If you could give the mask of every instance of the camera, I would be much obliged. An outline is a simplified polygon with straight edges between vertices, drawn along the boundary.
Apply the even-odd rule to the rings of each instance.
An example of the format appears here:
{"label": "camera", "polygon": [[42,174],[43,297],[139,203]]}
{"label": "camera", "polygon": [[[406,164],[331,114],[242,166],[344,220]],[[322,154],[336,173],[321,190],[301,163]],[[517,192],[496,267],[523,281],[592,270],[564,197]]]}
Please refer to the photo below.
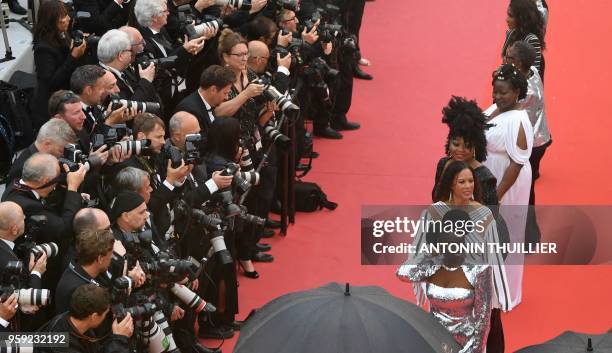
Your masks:
{"label": "camera", "polygon": [[201,312],[203,310],[210,312],[215,312],[216,308],[211,304],[205,301],[197,294],[192,291],[187,287],[183,285],[174,283],[169,287],[171,292],[179,299],[191,308],[197,313]]}
{"label": "camera", "polygon": [[294,12],[298,12],[300,9],[300,1],[298,0],[276,0],[276,4],[278,7],[293,11]]}
{"label": "camera", "polygon": [[185,156],[184,158],[185,164],[197,164],[201,163],[201,151],[205,144],[205,140],[201,134],[187,134],[185,137]]}
{"label": "camera", "polygon": [[187,218],[191,217],[195,222],[209,229],[213,230],[221,227],[222,223],[222,220],[206,213],[200,209],[192,208],[183,200],[178,199],[175,203],[173,209],[177,217],[183,217]]}
{"label": "camera", "polygon": [[111,110],[115,110],[124,107],[131,109],[135,108],[137,113],[144,113],[146,112],[158,115],[161,113],[161,105],[156,102],[142,102],[130,100],[121,99],[118,95],[112,94],[110,96]]}
{"label": "camera", "polygon": [[177,168],[181,166],[183,159],[182,152],[176,146],[168,145],[164,145],[162,148],[162,153],[161,153],[164,160],[170,160],[171,162],[171,167],[173,168]]}
{"label": "camera", "polygon": [[189,40],[202,36],[205,29],[212,29],[216,34],[223,27],[223,23],[222,19],[210,16],[205,16],[203,22],[193,15],[191,5],[186,4],[177,7],[180,26],[185,34],[187,34]]}
{"label": "camera", "polygon": [[23,288],[23,279],[28,275],[24,272],[23,261],[9,261],[1,273],[0,290],[0,300],[4,301],[13,294],[16,294],[18,305],[31,306],[44,306],[49,304],[51,300],[50,290],[44,289]]}
{"label": "camera", "polygon": [[275,125],[270,122],[264,128],[264,135],[276,144],[280,148],[285,151],[289,149],[291,145],[291,139],[280,132]]}
{"label": "camera", "polygon": [[258,84],[264,85],[264,89],[263,96],[267,101],[272,101],[276,103],[283,112],[299,110],[299,107],[292,102],[289,97],[285,95],[280,93],[271,83],[271,79],[267,76],[263,76],[254,82]]}
{"label": "camera", "polygon": [[131,152],[133,156],[134,155],[139,155],[148,153],[150,150],[151,141],[147,139],[141,140],[135,140],[137,141],[131,140],[120,141],[116,143],[115,142],[115,146],[120,146],[121,153],[125,155]]}
{"label": "camera", "polygon": [[157,309],[156,305],[153,303],[145,303],[126,308],[122,303],[113,306],[113,313],[117,321],[121,321],[125,318],[128,313],[131,314],[133,320],[137,321],[144,320],[151,317]]}
{"label": "camera", "polygon": [[237,173],[239,169],[239,165],[235,163],[228,163],[225,167],[221,172],[221,176],[233,176],[232,182],[232,186],[236,188],[243,193],[250,189],[251,184],[245,180],[239,175]]}
{"label": "camera", "polygon": [[239,10],[243,10],[247,11],[251,9],[251,4],[250,0],[215,0],[215,5],[222,6],[228,6]]}
{"label": "camera", "polygon": [[74,30],[71,35],[73,39],[73,46],[76,47],[82,45],[83,41],[86,41],[88,49],[89,51],[92,48],[96,47],[100,39],[100,36],[90,35],[86,37],[85,37],[84,33],[80,30]]}
{"label": "camera", "polygon": [[76,172],[79,168],[79,163],[85,165],[87,170],[89,170],[89,163],[87,157],[81,150],[77,149],[76,144],[66,144],[64,147],[64,151],[63,156],[59,158],[60,172],[64,172],[64,165],[68,166],[69,172]]}
{"label": "camera", "polygon": [[161,69],[165,69],[170,70],[176,68],[176,61],[178,56],[174,55],[162,58],[154,58],[148,57],[146,53],[141,53],[143,54],[138,55],[136,59],[136,63],[144,69],[146,69],[149,65],[154,64],[157,70]]}
{"label": "camera", "polygon": [[234,262],[228,249],[227,248],[224,238],[224,232],[220,229],[218,229],[212,232],[211,232],[209,237],[212,246],[210,252],[216,257],[220,264],[225,265],[230,265],[234,263]]}

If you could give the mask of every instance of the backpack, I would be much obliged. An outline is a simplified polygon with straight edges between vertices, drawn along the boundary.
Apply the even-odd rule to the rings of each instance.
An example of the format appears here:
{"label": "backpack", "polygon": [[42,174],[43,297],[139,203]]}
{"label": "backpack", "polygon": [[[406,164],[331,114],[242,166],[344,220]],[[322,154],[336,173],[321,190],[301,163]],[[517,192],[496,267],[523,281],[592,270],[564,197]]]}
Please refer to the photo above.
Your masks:
{"label": "backpack", "polygon": [[328,200],[326,195],[319,186],[315,183],[299,181],[295,181],[294,187],[295,195],[295,210],[302,212],[312,212],[318,209],[319,210],[326,208],[330,210],[334,210],[337,208],[338,204]]}
{"label": "backpack", "polygon": [[35,133],[30,116],[30,110],[29,108],[30,100],[33,94],[33,88],[22,88],[4,81],[0,81],[0,113],[9,124],[13,135],[13,151],[18,151],[29,146],[35,140]]}

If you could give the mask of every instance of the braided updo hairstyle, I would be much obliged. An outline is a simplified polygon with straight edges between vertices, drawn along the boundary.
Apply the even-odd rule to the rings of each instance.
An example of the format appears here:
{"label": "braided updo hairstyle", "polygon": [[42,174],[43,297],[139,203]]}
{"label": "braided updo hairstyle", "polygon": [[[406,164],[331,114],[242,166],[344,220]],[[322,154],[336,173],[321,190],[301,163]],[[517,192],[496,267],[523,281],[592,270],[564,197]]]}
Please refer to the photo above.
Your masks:
{"label": "braided updo hairstyle", "polygon": [[485,129],[488,127],[485,121],[485,117],[482,111],[474,100],[468,100],[462,97],[452,96],[447,106],[442,109],[443,117],[441,121],[449,127],[449,130],[445,148],[448,155],[450,142],[456,138],[463,138],[465,145],[475,150],[475,159],[480,162],[486,160],[487,155]]}
{"label": "braided updo hairstyle", "polygon": [[493,72],[492,85],[494,85],[496,81],[504,81],[510,83],[513,88],[519,90],[519,100],[525,98],[527,94],[528,89],[528,85],[527,81],[525,77],[518,68],[511,64],[504,64],[497,69]]}

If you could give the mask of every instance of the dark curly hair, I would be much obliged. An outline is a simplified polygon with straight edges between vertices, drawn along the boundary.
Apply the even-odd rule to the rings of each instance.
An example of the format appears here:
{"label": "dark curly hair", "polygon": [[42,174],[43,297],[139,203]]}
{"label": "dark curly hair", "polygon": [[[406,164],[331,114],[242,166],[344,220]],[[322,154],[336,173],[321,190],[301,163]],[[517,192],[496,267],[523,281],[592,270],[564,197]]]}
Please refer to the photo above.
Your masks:
{"label": "dark curly hair", "polygon": [[486,148],[486,140],[485,131],[488,127],[485,121],[485,117],[482,111],[474,100],[468,100],[462,97],[452,96],[447,106],[442,109],[443,117],[441,121],[449,127],[449,131],[445,147],[446,154],[448,154],[450,142],[455,138],[463,138],[466,146],[475,148],[475,159],[480,162],[486,160],[487,153]]}
{"label": "dark curly hair", "polygon": [[524,99],[526,96],[528,88],[528,84],[525,77],[518,68],[511,64],[503,64],[497,69],[493,72],[492,85],[494,85],[496,81],[504,81],[510,83],[514,89],[519,89],[519,99]]}
{"label": "dark curly hair", "polygon": [[482,201],[482,196],[479,182],[476,175],[471,167],[463,161],[452,161],[445,169],[436,187],[434,195],[434,202],[444,201],[448,201],[451,194],[453,185],[458,174],[465,169],[469,169],[472,173],[474,180],[474,187],[473,194],[474,200],[481,203]]}
{"label": "dark curly hair", "polygon": [[531,0],[511,0],[509,7],[516,24],[516,27],[513,36],[514,41],[523,40],[528,34],[532,33],[536,35],[540,41],[542,50],[545,48],[544,35],[544,20],[536,5],[535,1]]}

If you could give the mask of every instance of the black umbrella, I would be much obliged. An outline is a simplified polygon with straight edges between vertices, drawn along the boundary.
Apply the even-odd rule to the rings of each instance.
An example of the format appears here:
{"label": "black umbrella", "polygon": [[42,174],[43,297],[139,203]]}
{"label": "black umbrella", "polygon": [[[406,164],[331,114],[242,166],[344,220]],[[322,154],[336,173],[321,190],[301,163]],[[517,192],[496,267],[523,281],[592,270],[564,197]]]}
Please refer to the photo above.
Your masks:
{"label": "black umbrella", "polygon": [[568,331],[545,343],[524,348],[515,353],[602,353],[608,353],[612,352],[612,334],[607,334],[591,335]]}
{"label": "black umbrella", "polygon": [[392,296],[382,288],[374,286],[354,287],[349,288],[336,283],[331,283],[322,287],[306,291],[287,294],[271,301],[253,314],[242,328],[234,353],[381,353],[385,352],[402,353],[455,353],[459,351],[459,347],[449,332],[430,315],[414,304]]}

